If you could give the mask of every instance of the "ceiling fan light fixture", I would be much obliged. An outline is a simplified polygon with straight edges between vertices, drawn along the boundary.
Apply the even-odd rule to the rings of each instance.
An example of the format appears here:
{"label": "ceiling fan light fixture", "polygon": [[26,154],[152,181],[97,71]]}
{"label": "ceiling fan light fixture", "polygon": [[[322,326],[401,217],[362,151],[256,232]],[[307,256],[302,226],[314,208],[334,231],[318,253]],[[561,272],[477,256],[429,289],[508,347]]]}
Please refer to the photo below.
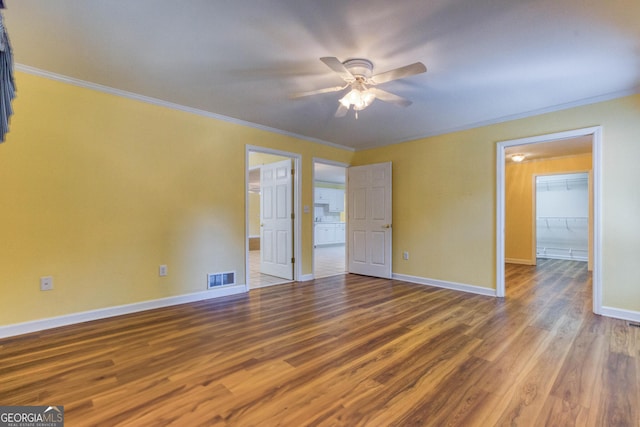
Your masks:
{"label": "ceiling fan light fixture", "polygon": [[377,85],[404,78],[426,72],[426,67],[420,62],[411,64],[378,74],[373,75],[373,63],[367,59],[355,58],[341,62],[337,57],[321,57],[320,60],[338,75],[347,85],[337,86],[295,94],[291,97],[296,98],[342,91],[349,88],[348,93],[339,99],[339,105],[334,117],[344,117],[353,106],[357,120],[358,112],[366,108],[376,99],[402,107],[407,107],[412,104],[410,100],[386,91],[376,88]]}
{"label": "ceiling fan light fixture", "polygon": [[338,101],[346,108],[349,108],[352,104],[355,111],[360,111],[368,107],[375,99],[375,95],[365,89],[365,90],[353,89],[349,92],[342,98]]}

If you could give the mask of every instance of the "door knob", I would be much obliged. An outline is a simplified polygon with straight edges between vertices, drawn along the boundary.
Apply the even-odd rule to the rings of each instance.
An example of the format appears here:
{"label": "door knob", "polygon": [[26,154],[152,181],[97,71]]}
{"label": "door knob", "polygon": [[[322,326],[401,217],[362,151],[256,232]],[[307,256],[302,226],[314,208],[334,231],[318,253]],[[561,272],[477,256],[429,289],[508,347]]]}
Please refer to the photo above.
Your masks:
{"label": "door knob", "polygon": [[387,229],[391,228],[391,224],[386,224],[381,227]]}

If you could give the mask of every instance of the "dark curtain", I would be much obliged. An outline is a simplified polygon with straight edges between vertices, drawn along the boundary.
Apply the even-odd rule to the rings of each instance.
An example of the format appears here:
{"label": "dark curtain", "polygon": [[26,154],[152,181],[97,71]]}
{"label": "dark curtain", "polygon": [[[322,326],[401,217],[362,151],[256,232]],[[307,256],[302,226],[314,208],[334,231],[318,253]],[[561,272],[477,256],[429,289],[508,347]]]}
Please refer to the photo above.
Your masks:
{"label": "dark curtain", "polygon": [[[0,142],[4,142],[5,136],[9,129],[9,119],[13,112],[11,103],[15,96],[15,84],[13,74],[13,56],[9,38],[6,31],[2,14],[0,14]],[[5,9],[4,1],[0,0],[0,9]]]}

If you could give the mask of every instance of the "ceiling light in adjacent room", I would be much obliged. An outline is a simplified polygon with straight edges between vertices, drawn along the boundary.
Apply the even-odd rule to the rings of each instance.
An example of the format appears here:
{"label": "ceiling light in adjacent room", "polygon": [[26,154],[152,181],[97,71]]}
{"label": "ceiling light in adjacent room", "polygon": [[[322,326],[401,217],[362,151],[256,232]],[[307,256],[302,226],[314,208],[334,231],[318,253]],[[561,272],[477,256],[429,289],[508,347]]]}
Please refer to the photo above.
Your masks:
{"label": "ceiling light in adjacent room", "polygon": [[526,155],[521,153],[516,153],[518,154],[513,154],[511,157],[512,161],[517,162],[521,162],[525,159]]}

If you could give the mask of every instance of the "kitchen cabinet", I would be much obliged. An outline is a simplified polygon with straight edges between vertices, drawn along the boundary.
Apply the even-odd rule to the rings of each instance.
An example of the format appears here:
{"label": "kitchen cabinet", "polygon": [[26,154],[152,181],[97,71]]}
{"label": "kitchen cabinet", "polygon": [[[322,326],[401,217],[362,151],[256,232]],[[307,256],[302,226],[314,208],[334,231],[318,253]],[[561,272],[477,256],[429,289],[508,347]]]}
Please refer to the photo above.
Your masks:
{"label": "kitchen cabinet", "polygon": [[329,191],[333,189],[325,188],[315,188],[314,195],[314,202],[317,204],[329,204],[331,199],[332,195]]}
{"label": "kitchen cabinet", "polygon": [[345,243],[346,241],[346,230],[345,223],[336,224],[335,236],[336,238],[336,243]]}
{"label": "kitchen cabinet", "polygon": [[330,194],[329,207],[329,212],[340,212],[344,211],[344,190],[332,190]]}
{"label": "kitchen cabinet", "polygon": [[325,188],[315,188],[314,195],[314,203],[317,204],[328,205],[329,212],[340,212],[344,211],[344,190],[339,189]]}
{"label": "kitchen cabinet", "polygon": [[335,242],[335,224],[317,224],[315,228],[316,231],[315,238],[316,245],[331,244]]}
{"label": "kitchen cabinet", "polygon": [[316,223],[315,228],[315,245],[319,245],[338,244],[345,243],[345,223]]}

